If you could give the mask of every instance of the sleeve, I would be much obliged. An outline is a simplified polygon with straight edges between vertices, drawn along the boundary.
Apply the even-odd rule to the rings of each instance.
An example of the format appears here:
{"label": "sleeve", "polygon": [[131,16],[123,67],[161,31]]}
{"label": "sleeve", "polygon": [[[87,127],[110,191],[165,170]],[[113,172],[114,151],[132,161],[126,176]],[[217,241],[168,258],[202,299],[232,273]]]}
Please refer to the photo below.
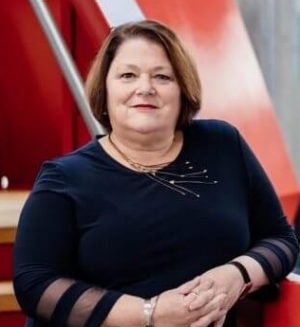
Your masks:
{"label": "sleeve", "polygon": [[22,210],[18,227],[14,252],[14,282],[15,294],[22,309],[27,315],[55,327],[63,326],[74,327],[99,327],[106,317],[110,310],[121,294],[117,292],[94,286],[78,278],[78,267],[76,263],[76,255],[78,242],[73,199],[68,195],[67,183],[64,175],[56,163],[52,162],[46,162],[38,176],[32,191]]}
{"label": "sleeve", "polygon": [[251,237],[251,248],[246,254],[259,262],[264,270],[270,282],[275,283],[285,277],[294,267],[299,250],[299,246],[292,227],[289,225],[281,207],[279,200],[271,183],[264,170],[243,138],[239,134],[239,142],[242,155],[246,168],[248,181],[250,210],[249,217],[249,222]]}

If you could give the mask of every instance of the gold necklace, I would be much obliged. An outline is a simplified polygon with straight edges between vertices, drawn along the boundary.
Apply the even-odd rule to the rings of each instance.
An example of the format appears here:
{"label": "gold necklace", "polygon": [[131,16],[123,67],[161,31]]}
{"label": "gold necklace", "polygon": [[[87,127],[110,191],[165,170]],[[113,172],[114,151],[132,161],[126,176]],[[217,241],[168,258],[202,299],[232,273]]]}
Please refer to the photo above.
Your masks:
{"label": "gold necklace", "polygon": [[[113,147],[129,165],[136,170],[141,172],[148,173],[154,173],[158,170],[163,168],[171,163],[173,161],[165,162],[160,164],[150,165],[144,165],[134,161],[127,157],[112,140],[111,137],[111,133],[109,133],[108,137],[109,141]],[[174,141],[174,139],[173,138],[172,145]]]}

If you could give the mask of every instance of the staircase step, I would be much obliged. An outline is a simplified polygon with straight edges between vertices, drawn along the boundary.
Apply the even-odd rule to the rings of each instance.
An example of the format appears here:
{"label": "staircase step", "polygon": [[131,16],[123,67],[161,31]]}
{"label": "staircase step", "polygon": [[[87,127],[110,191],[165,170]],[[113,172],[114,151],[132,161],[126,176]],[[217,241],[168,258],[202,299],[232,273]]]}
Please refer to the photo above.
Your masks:
{"label": "staircase step", "polygon": [[0,282],[0,313],[5,312],[20,311],[20,308],[18,304],[14,295],[13,286],[12,282],[8,281],[4,281],[6,282]]}
{"label": "staircase step", "polygon": [[0,191],[0,245],[14,242],[16,232],[16,228],[18,223],[20,212],[29,193],[28,191]]}
{"label": "staircase step", "polygon": [[29,192],[27,191],[0,191],[0,244],[7,243],[13,243],[15,238],[16,228],[18,224],[20,213],[26,199],[27,199]]}
{"label": "staircase step", "polygon": [[21,210],[29,194],[29,191],[9,191],[0,191],[0,255],[1,261],[0,276],[0,280],[12,280],[12,266],[13,246],[15,238],[17,226]]}

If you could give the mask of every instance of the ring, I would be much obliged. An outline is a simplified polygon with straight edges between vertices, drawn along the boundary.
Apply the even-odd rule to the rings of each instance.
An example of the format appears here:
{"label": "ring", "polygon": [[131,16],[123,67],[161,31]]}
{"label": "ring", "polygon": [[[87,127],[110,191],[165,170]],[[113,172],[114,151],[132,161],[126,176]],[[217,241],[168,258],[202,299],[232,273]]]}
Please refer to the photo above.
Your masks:
{"label": "ring", "polygon": [[189,293],[192,294],[196,296],[197,297],[199,297],[199,293],[195,291],[193,291]]}

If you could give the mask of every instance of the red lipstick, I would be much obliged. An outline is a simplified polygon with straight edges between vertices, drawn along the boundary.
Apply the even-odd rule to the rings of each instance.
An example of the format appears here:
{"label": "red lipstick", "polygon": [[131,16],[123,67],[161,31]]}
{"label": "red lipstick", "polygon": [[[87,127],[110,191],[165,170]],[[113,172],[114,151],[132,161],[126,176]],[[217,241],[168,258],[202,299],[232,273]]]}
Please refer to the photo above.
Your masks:
{"label": "red lipstick", "polygon": [[148,109],[157,109],[157,106],[150,104],[137,104],[132,106],[135,108]]}

